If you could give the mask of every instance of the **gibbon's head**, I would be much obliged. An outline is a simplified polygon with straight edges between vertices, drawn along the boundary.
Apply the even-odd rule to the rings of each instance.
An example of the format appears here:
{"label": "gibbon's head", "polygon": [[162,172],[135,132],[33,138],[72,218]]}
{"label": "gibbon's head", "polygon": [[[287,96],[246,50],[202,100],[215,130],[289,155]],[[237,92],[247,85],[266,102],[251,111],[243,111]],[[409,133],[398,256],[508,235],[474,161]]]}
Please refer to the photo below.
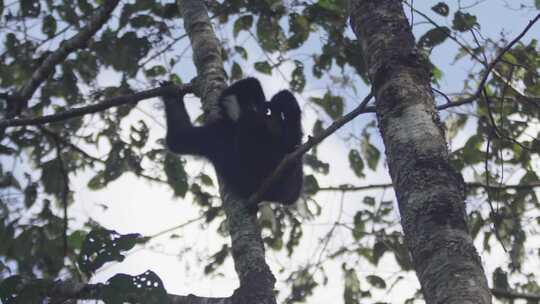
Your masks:
{"label": "gibbon's head", "polygon": [[220,102],[227,117],[234,122],[238,122],[242,118],[247,119],[265,116],[269,108],[267,103],[259,81],[255,78],[246,78],[233,84],[223,92]]}

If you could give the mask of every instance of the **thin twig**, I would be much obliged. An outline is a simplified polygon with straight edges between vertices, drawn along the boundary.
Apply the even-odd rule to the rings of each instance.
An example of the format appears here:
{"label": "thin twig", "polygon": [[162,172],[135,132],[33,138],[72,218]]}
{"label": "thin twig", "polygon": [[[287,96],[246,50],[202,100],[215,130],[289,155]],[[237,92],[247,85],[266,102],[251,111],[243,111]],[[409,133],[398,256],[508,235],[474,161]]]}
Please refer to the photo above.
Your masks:
{"label": "thin twig", "polygon": [[[493,231],[496,238],[505,252],[508,252],[505,246],[499,231],[499,215],[498,211],[494,207],[491,195],[491,191],[488,187],[486,192],[487,196],[487,201],[491,211],[489,216],[493,223]],[[489,172],[489,156],[492,136],[494,133],[493,129],[488,135],[486,142],[485,163],[485,184],[489,186],[490,184],[489,177],[490,173]]]}
{"label": "thin twig", "polygon": [[[447,109],[447,108],[459,106],[470,103],[477,99],[480,95],[490,74],[499,61],[501,61],[504,54],[510,50],[532,27],[540,18],[540,12],[536,17],[529,21],[527,25],[518,36],[517,36],[503,48],[499,54],[487,65],[482,77],[478,85],[476,92],[472,95],[466,98],[456,101],[438,106],[437,109],[440,110]],[[484,62],[474,54],[464,45],[452,35],[448,34],[448,37],[455,41],[457,43],[475,59],[481,63]],[[421,15],[429,21],[435,26],[439,28],[441,27],[433,21],[426,15],[419,11],[418,12],[415,8],[415,12]],[[499,76],[503,79],[505,77]],[[505,82],[509,82],[506,79]]]}

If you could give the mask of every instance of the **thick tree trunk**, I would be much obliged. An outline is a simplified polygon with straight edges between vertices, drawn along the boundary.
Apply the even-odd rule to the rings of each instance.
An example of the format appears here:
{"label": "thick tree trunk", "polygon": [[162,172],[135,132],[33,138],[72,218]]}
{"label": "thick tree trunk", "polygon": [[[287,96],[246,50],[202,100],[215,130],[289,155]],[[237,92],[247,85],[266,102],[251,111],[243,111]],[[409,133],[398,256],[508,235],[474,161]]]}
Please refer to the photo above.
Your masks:
{"label": "thick tree trunk", "polygon": [[[275,279],[265,260],[265,250],[259,227],[256,220],[256,215],[249,212],[245,199],[240,198],[229,191],[226,181],[219,178],[220,192],[228,222],[232,246],[232,254],[236,271],[240,281],[240,288],[235,291],[231,300],[235,304],[253,303],[268,304],[275,304],[274,285]],[[207,115],[207,121],[219,119],[218,100],[220,93],[226,86],[221,51],[221,46],[213,31],[204,1],[198,0],[178,0],[179,5],[182,9],[185,27],[192,45],[194,62],[198,73],[197,82],[203,106]]]}
{"label": "thick tree trunk", "polygon": [[398,201],[405,238],[410,251],[426,302],[430,304],[453,303],[491,303],[491,298],[480,258],[475,249],[465,221],[464,187],[462,177],[449,165],[449,157],[443,126],[436,111],[430,84],[430,72],[428,62],[416,48],[414,39],[400,1],[396,0],[351,0],[351,23],[366,56],[368,71],[374,90],[378,123],[385,144],[387,158]]}

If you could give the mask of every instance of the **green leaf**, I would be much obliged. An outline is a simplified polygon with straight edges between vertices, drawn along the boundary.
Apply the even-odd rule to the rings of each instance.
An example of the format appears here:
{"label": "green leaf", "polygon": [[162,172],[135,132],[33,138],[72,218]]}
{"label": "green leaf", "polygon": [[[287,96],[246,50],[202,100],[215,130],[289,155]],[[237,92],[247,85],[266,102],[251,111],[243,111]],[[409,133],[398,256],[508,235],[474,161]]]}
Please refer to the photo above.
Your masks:
{"label": "green leaf", "polygon": [[68,245],[70,249],[81,249],[85,239],[87,235],[87,231],[79,230],[77,230],[73,232],[68,236]]}
{"label": "green leaf", "polygon": [[199,176],[202,183],[206,186],[213,186],[214,184],[214,183],[211,177],[204,173]]}
{"label": "green leaf", "polygon": [[431,8],[432,10],[440,15],[447,17],[449,13],[449,8],[447,4],[443,2],[440,2]]}
{"label": "green leaf", "polygon": [[279,50],[282,45],[285,36],[281,27],[279,23],[279,19],[266,15],[261,15],[258,20],[257,25],[257,36],[259,40],[260,45],[265,51],[272,52]]}
{"label": "green leaf", "polygon": [[250,30],[253,24],[253,16],[251,15],[246,15],[239,17],[235,22],[233,28],[233,34],[235,38],[238,36],[239,32],[243,30],[248,31]]}
{"label": "green leaf", "polygon": [[299,270],[292,273],[288,280],[289,284],[292,281],[291,294],[294,295],[295,302],[306,302],[306,297],[313,293],[313,289],[317,287],[318,283],[316,282],[312,273],[309,268],[303,268]]}
{"label": "green leaf", "polygon": [[94,9],[88,2],[89,1],[83,0],[77,0],[77,1],[79,8],[84,15],[88,15],[92,13]]}
{"label": "green leaf", "polygon": [[167,72],[166,68],[162,65],[156,65],[151,68],[144,71],[146,77],[154,78],[160,76],[167,74]]}
{"label": "green leaf", "polygon": [[446,120],[446,124],[447,134],[448,138],[453,139],[464,128],[468,120],[468,116],[466,115],[454,114],[456,115],[450,115]]}
{"label": "green leaf", "polygon": [[245,48],[244,48],[240,46],[235,46],[234,48],[236,52],[236,53],[240,55],[242,59],[247,60],[248,58],[248,54]]}
{"label": "green leaf", "polygon": [[333,119],[337,119],[343,115],[344,105],[343,98],[340,96],[332,95],[330,91],[327,91],[323,97],[321,98],[314,97],[310,98],[311,101],[322,107],[329,116]]}
{"label": "green leaf", "polygon": [[369,283],[373,286],[380,289],[385,289],[386,287],[386,283],[381,277],[374,275],[368,275],[366,278]]}
{"label": "green leaf", "polygon": [[367,205],[367,206],[371,206],[371,207],[375,206],[375,202],[376,202],[374,198],[370,196],[367,196],[363,198],[363,203]]}
{"label": "green leaf", "polygon": [[457,11],[454,15],[453,23],[452,27],[453,29],[458,31],[463,32],[467,31],[471,29],[476,25],[478,25],[477,21],[477,17],[468,13],[465,13],[461,11]]}
{"label": "green leaf", "polygon": [[149,137],[149,129],[146,124],[142,119],[137,122],[138,128],[134,125],[130,126],[130,143],[135,147],[141,148],[144,147]]}
{"label": "green leaf", "polygon": [[8,172],[1,176],[0,177],[0,188],[5,188],[12,187],[17,189],[21,189],[21,186],[17,179],[15,178],[11,172]]}
{"label": "green leaf", "polygon": [[119,304],[127,302],[133,302],[133,299],[137,299],[137,303],[155,304],[168,303],[167,292],[159,276],[152,271],[148,270],[147,271],[137,276],[133,276],[121,273],[114,276],[108,280],[103,291],[103,301],[107,304]]}
{"label": "green leaf", "polygon": [[477,212],[473,212],[468,218],[468,224],[470,232],[471,235],[473,239],[475,239],[482,228],[485,224],[485,222],[482,216]]}
{"label": "green leaf", "polygon": [[360,286],[360,282],[358,278],[354,269],[349,269],[344,265],[341,267],[343,268],[345,280],[344,281],[344,292],[343,296],[345,304],[353,304],[360,303],[362,299],[361,291]]}
{"label": "green leaf", "polygon": [[468,139],[463,148],[463,162],[466,164],[474,164],[479,163],[484,161],[485,154],[480,149],[484,141],[480,135],[476,134]]}
{"label": "green leaf", "polygon": [[56,33],[57,27],[56,19],[51,15],[46,15],[48,16],[44,17],[42,25],[42,30],[49,38],[53,36]]}
{"label": "green leaf", "polygon": [[313,136],[316,137],[320,136],[324,130],[323,123],[323,121],[319,119],[317,119],[313,126],[312,131]]}
{"label": "green leaf", "polygon": [[365,166],[360,154],[357,150],[353,149],[354,150],[350,150],[348,158],[349,158],[349,163],[351,168],[355,174],[357,176],[361,178],[365,177],[364,173],[363,172]]}
{"label": "green leaf", "polygon": [[310,32],[310,23],[308,19],[304,16],[296,13],[289,14],[289,31],[291,35],[287,40],[287,45],[288,49],[295,49],[299,47],[309,38]]}
{"label": "green leaf", "polygon": [[211,261],[205,266],[204,271],[205,274],[209,274],[214,272],[219,266],[223,264],[225,260],[230,253],[230,249],[228,245],[224,244],[220,250],[211,256]]}
{"label": "green leaf", "polygon": [[148,28],[153,26],[158,23],[156,22],[155,22],[153,17],[149,15],[144,14],[140,14],[130,19],[130,25],[134,28],[138,29],[139,28]]}
{"label": "green leaf", "polygon": [[58,196],[62,193],[64,185],[64,178],[61,167],[62,164],[56,158],[42,164],[41,169],[42,170],[41,175],[41,179],[45,192],[49,194],[53,194]]}
{"label": "green leaf", "polygon": [[296,66],[294,70],[292,71],[290,85],[291,90],[295,91],[296,92],[302,92],[305,86],[306,82],[305,76],[304,73],[304,66],[302,62],[295,60],[295,64]]}
{"label": "green leaf", "polygon": [[118,71],[125,71],[131,76],[135,75],[138,69],[138,63],[143,57],[147,55],[151,47],[151,43],[149,41],[147,36],[142,37],[138,37],[136,32],[133,31],[127,32],[121,37],[117,38],[115,33],[106,30],[102,35],[101,40],[95,43],[93,46],[98,56],[106,66],[111,66]]}
{"label": "green leaf", "polygon": [[230,75],[231,80],[238,80],[243,78],[243,71],[240,65],[235,61],[234,61],[231,67],[231,73],[230,71],[231,77]]}
{"label": "green leaf", "polygon": [[[16,150],[8,146],[0,144],[0,155],[4,154],[5,155],[13,155],[16,151]],[[1,79],[1,75],[0,77]]]}
{"label": "green leaf", "polygon": [[380,240],[374,244],[373,248],[372,257],[374,266],[375,265],[377,265],[380,259],[387,250],[388,249],[384,242]]}
{"label": "green leaf", "polygon": [[337,2],[339,1],[333,0],[320,0],[316,3],[321,7],[324,8],[324,9],[339,13],[342,9],[342,8]]}
{"label": "green leaf", "polygon": [[112,147],[110,151],[106,160],[105,165],[104,175],[105,183],[115,180],[119,177],[126,171],[127,171],[127,167],[124,161],[123,157],[126,150],[125,149],[124,143],[120,142],[116,142]]}
{"label": "green leaf", "polygon": [[287,251],[289,257],[294,253],[294,249],[299,245],[303,235],[302,224],[300,221],[295,219],[294,221],[293,219],[293,225],[291,229],[289,229],[290,231],[288,240],[286,245]]}
{"label": "green leaf", "polygon": [[87,185],[90,190],[98,190],[103,189],[106,185],[104,172],[103,170],[99,170],[96,175],[90,179]]}
{"label": "green leaf", "polygon": [[540,0],[535,0],[535,5],[537,9],[540,9]]}
{"label": "green leaf", "polygon": [[165,157],[164,164],[164,170],[167,177],[167,181],[173,190],[175,196],[184,197],[188,189],[187,174],[184,168],[184,164],[180,157],[170,153],[167,153]]}
{"label": "green leaf", "polygon": [[418,43],[419,47],[426,48],[432,48],[438,45],[443,43],[448,37],[450,33],[450,29],[447,27],[438,27],[432,29],[427,32],[419,39]]}
{"label": "green leaf", "polygon": [[44,303],[44,295],[48,289],[52,287],[52,281],[50,280],[40,279],[28,280],[19,275],[14,275],[3,280],[0,284],[0,299],[2,303],[9,304]]}
{"label": "green leaf", "polygon": [[314,170],[315,172],[323,174],[328,174],[329,170],[329,164],[318,159],[316,155],[311,153],[305,155],[303,160],[304,164]]}
{"label": "green leaf", "polygon": [[41,5],[39,0],[21,0],[20,2],[20,6],[22,14],[25,17],[37,17],[39,14],[41,9]]}
{"label": "green leaf", "polygon": [[362,142],[362,150],[363,154],[366,158],[368,166],[370,169],[375,171],[377,167],[380,157],[381,154],[379,150],[366,139],[364,138]]}
{"label": "green leaf", "polygon": [[272,71],[272,68],[270,64],[266,61],[260,61],[254,63],[254,67],[257,71],[262,73],[264,74],[271,75]]}
{"label": "green leaf", "polygon": [[37,192],[38,184],[36,183],[31,183],[25,188],[24,192],[25,196],[24,197],[24,201],[26,208],[31,208],[35,202],[38,194]]}
{"label": "green leaf", "polygon": [[172,3],[161,4],[157,3],[152,10],[152,12],[156,15],[161,17],[165,19],[168,19],[181,18],[182,14],[181,9],[176,2],[172,2]]}
{"label": "green leaf", "polygon": [[358,210],[354,217],[354,227],[352,231],[352,234],[355,239],[356,240],[360,240],[365,234],[365,227],[366,221],[361,217],[363,216],[363,212]]}
{"label": "green leaf", "polygon": [[130,234],[122,235],[113,230],[109,230],[101,228],[97,228],[89,232],[83,243],[80,255],[79,254],[78,264],[82,271],[88,275],[92,274],[106,263],[112,261],[122,261],[125,257],[122,252],[132,249],[136,244],[143,243],[148,239],[142,237],[140,234]]}
{"label": "green leaf", "polygon": [[313,195],[319,191],[320,187],[317,180],[314,175],[309,174],[304,177],[304,181],[303,192],[307,195]]}
{"label": "green leaf", "polygon": [[442,79],[443,73],[439,68],[433,65],[431,70],[432,76],[432,82],[436,84],[438,84],[441,79]]}

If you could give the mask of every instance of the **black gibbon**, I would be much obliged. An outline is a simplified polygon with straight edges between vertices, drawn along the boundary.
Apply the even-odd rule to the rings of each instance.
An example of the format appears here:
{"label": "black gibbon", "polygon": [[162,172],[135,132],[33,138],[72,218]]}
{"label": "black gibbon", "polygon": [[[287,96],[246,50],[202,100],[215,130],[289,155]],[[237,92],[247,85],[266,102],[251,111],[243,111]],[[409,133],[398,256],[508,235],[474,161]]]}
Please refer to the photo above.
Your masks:
{"label": "black gibbon", "polygon": [[[166,143],[169,149],[175,153],[205,156],[212,162],[218,175],[222,177],[236,195],[247,198],[255,192],[266,177],[270,175],[287,153],[292,152],[301,142],[302,137],[301,120],[301,111],[297,101],[290,91],[285,90],[278,93],[267,103],[259,81],[255,78],[247,78],[230,85],[220,96],[219,103],[223,118],[215,122],[200,126],[193,126],[184,104],[183,97],[171,96],[164,96],[167,127]],[[299,159],[289,166],[279,178],[262,197],[262,200],[279,202],[286,205],[291,205],[299,198],[303,181],[302,161]]]}

